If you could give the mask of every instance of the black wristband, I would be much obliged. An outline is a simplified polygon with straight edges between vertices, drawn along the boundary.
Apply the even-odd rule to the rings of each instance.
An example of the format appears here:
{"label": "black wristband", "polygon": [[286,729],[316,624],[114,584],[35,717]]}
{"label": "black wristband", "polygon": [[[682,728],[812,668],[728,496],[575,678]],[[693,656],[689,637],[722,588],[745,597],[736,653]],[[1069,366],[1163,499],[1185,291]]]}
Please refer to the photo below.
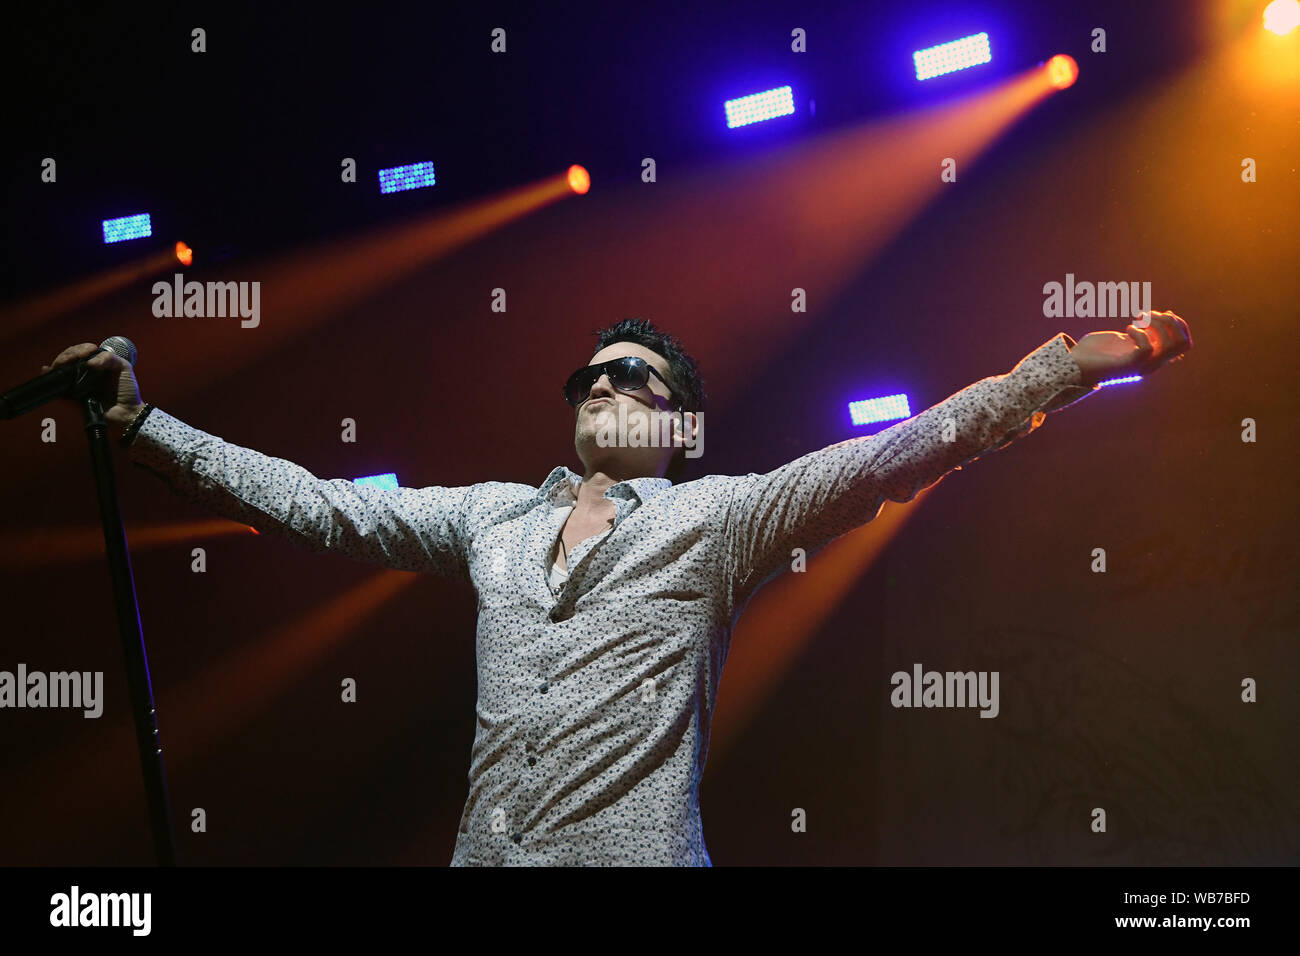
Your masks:
{"label": "black wristband", "polygon": [[142,426],[144,421],[155,406],[151,403],[146,403],[141,410],[132,420],[125,429],[119,442],[122,447],[129,447],[139,430]]}

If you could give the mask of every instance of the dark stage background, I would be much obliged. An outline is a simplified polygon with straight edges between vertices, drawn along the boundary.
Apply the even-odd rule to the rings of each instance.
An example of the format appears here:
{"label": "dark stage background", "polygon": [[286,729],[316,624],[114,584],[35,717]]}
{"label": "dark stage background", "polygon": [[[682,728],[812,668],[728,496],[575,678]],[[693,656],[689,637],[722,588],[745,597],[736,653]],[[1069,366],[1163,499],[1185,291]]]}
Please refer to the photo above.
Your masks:
{"label": "dark stage background", "polygon": [[[701,791],[707,844],[716,864],[1284,864],[1300,856],[1296,450],[1295,348],[1300,87],[1264,87],[1215,66],[1240,3],[988,3],[639,5],[303,10],[46,13],[10,33],[5,272],[2,383],[23,382],[67,345],[122,333],[137,342],[143,397],[198,428],[337,478],[395,471],[405,486],[542,480],[557,463],[578,467],[559,383],[591,354],[593,328],[639,314],[678,334],[700,360],[710,392],[702,473],[760,472],[855,434],[843,412],[850,396],[907,390],[915,412],[1015,362],[1061,330],[1075,337],[1125,323],[1042,316],[1046,281],[1151,281],[1155,306],[1187,318],[1197,346],[1185,361],[1138,385],[1102,389],[1016,444],[964,468],[909,505],[905,523],[711,754]],[[133,551],[182,862],[194,864],[447,864],[463,803],[474,722],[474,596],[467,588],[308,553],[268,536],[218,533]],[[9,864],[149,864],[152,858],[106,572],[98,551],[48,558],[57,531],[98,527],[78,410],[58,406],[59,441],[41,443],[38,414],[5,424],[1,668],[104,670],[107,712],[0,710],[0,861]],[[802,195],[835,187],[814,177],[775,198],[750,188],[788,149],[962,97],[1062,51],[1080,61],[1079,83],[1030,110],[879,244],[839,250],[849,266],[807,276],[786,216]],[[579,162],[592,171],[592,193],[556,202],[285,326],[277,318],[312,290],[275,284],[286,257],[479,201]],[[24,325],[22,305],[141,254],[99,242],[98,220],[146,208],[154,214],[153,250],[183,238],[197,250],[193,278],[264,281],[262,326],[244,330],[235,319],[155,319],[146,278],[70,312]],[[917,662],[938,670],[999,670],[1002,714],[891,708],[889,675]],[[993,31],[1001,44],[986,73],[927,89],[910,77],[909,50],[973,31]],[[128,533],[209,518],[119,457],[119,484]],[[720,100],[790,79],[817,102],[782,127],[724,130]],[[719,721],[745,690],[746,635],[759,624],[801,630],[789,603],[758,598],[741,620],[721,690]],[[436,188],[380,197],[374,169],[433,157]],[[902,157],[843,190],[846,208],[913,175]],[[489,30],[506,27],[509,53],[491,57]],[[809,312],[790,313],[791,287],[808,288]],[[58,184],[38,181],[44,156],[59,159]],[[339,183],[343,156],[358,159],[358,184]],[[342,678],[358,679],[359,703],[338,702]],[[191,27],[207,29],[208,53],[189,52]],[[808,54],[788,50],[793,27],[808,30]],[[1091,808],[1107,808],[1108,832],[1090,833]],[[1242,157],[1259,160],[1259,182],[1240,181]],[[207,548],[207,573],[190,572],[192,546]],[[342,418],[358,421],[358,443],[339,442]],[[207,810],[208,833],[188,831],[193,807]],[[1107,29],[1108,52],[1090,53],[1090,30]],[[645,156],[657,159],[659,182],[640,182]],[[808,833],[791,833],[792,809],[808,811]],[[1240,701],[1245,677],[1258,680],[1259,702]],[[495,287],[508,290],[508,312],[489,309]],[[810,577],[839,559],[830,551],[809,563]],[[1107,573],[1089,570],[1097,547],[1107,549]],[[1258,442],[1240,440],[1244,418],[1257,421]]]}

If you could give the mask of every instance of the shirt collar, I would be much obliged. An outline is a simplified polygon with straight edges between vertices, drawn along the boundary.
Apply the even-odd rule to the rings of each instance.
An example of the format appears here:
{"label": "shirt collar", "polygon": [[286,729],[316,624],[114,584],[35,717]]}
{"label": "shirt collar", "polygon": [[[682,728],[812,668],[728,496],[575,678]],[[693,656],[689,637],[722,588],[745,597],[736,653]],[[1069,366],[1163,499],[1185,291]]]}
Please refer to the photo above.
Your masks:
{"label": "shirt collar", "polygon": [[[576,492],[582,477],[562,464],[553,469],[539,488],[537,498],[555,503],[576,501]],[[630,499],[634,497],[643,503],[658,493],[672,486],[672,482],[667,478],[644,476],[616,483],[607,490],[604,497],[615,499]]]}

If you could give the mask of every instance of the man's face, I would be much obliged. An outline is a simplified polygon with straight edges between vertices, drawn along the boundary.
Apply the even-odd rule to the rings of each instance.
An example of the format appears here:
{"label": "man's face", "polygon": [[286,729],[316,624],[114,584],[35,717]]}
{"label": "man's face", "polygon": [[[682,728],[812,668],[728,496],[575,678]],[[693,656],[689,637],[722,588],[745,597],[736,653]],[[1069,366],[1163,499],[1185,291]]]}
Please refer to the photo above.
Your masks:
{"label": "man's face", "polygon": [[[626,432],[634,435],[639,421],[644,434],[649,435],[652,429],[661,429],[661,416],[651,416],[653,412],[668,413],[673,405],[670,389],[652,373],[645,386],[633,392],[625,392],[614,387],[603,373],[591,387],[586,398],[575,411],[575,449],[586,467],[598,467],[620,474],[658,474],[670,459],[674,450],[670,447],[633,446],[623,440],[608,445],[608,436],[620,437],[620,405],[626,407]],[[668,363],[661,355],[636,343],[623,342],[610,345],[596,353],[587,364],[594,365],[614,359],[631,356],[643,359],[666,379],[670,378]],[[597,437],[604,434],[606,442],[603,446]]]}

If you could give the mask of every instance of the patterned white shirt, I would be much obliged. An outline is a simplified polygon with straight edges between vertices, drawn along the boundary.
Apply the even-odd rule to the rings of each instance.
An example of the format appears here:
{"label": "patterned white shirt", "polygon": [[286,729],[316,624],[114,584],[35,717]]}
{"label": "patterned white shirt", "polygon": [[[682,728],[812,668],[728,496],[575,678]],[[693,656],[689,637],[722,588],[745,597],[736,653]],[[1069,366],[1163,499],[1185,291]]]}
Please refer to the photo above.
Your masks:
{"label": "patterned white shirt", "polygon": [[1090,393],[1062,332],[1026,356],[1011,372],[978,381],[922,413],[878,432],[822,448],[765,474],[713,475],[676,485],[664,478],[643,477],[616,483],[604,493],[616,508],[612,529],[581,542],[567,556],[567,575],[548,580],[554,549],[581,479],[565,465],[554,468],[539,487],[490,481],[466,486],[384,489],[316,477],[298,465],[225,442],[155,408],[127,452],[133,462],[161,476],[175,492],[219,514],[318,551],[332,551],[377,565],[468,579],[478,596],[476,729],[453,865],[709,865],[698,798],[720,678],[735,622],[758,587],[790,566],[795,548],[811,555],[833,539],[875,518],[886,499],[904,503],[950,471],[1037,428],[1049,413]]}

